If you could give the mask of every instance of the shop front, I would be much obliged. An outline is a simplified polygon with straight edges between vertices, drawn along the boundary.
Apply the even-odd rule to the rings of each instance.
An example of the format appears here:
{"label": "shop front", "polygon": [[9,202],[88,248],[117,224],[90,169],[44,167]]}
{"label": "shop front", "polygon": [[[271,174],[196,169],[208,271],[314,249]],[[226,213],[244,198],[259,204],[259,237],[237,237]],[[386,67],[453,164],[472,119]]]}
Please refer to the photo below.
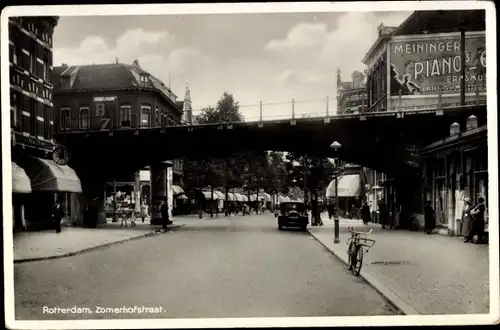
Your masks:
{"label": "shop front", "polygon": [[27,226],[25,216],[25,209],[24,205],[26,201],[26,196],[32,192],[31,182],[24,169],[15,163],[11,161],[12,171],[12,201],[13,223],[13,230],[26,230]]}
{"label": "shop front", "polygon": [[[18,191],[25,191],[21,198],[24,206],[24,216],[25,220],[24,227],[29,230],[32,229],[52,229],[52,208],[57,200],[60,202],[65,214],[65,221],[71,223],[75,222],[78,216],[80,209],[78,202],[82,189],[80,181],[77,175],[73,169],[66,165],[59,165],[51,160],[33,157],[26,157],[19,160],[16,165],[23,169],[30,181],[31,191],[29,194],[26,179],[20,179],[18,174],[16,179],[13,176],[13,194],[19,195]],[[22,225],[22,212],[21,210],[21,220],[14,221]]]}
{"label": "shop front", "polygon": [[336,190],[335,183],[336,180],[332,180],[329,184],[326,190],[326,197],[329,202],[335,203],[338,192],[338,199],[339,203],[338,207],[342,217],[357,217],[361,204],[361,196],[362,188],[361,186],[362,182],[360,174],[349,174],[341,176],[338,182],[337,192]]}
{"label": "shop front", "polygon": [[425,158],[425,190],[426,198],[431,204],[435,211],[437,228],[443,233],[450,235],[461,235],[461,220],[465,197],[471,198],[473,205],[477,205],[479,198],[484,198],[488,206],[488,160],[487,131],[486,126],[476,128],[472,127],[462,133],[452,133],[450,137],[432,144],[422,149],[422,154]]}

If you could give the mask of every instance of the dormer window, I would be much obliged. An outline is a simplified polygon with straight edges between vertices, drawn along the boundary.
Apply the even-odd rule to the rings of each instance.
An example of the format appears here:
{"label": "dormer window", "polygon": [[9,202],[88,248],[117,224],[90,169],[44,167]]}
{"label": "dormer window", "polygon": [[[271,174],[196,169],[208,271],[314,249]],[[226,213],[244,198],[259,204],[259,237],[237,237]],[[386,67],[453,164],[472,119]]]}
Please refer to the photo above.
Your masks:
{"label": "dormer window", "polygon": [[140,84],[145,87],[146,86],[148,82],[148,78],[147,75],[141,74],[140,77]]}
{"label": "dormer window", "polygon": [[62,77],[61,80],[61,88],[64,89],[69,89],[70,87],[70,78],[68,77]]}

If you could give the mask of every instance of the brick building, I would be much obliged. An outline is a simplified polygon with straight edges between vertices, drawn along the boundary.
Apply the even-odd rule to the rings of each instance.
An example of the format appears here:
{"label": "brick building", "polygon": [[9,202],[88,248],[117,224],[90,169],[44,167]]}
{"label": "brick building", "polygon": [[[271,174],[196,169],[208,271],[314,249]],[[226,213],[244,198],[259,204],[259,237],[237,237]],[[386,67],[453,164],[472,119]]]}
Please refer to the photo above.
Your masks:
{"label": "brick building", "polygon": [[[86,133],[90,134],[94,131],[122,131],[181,125],[183,112],[184,102],[178,99],[171,89],[160,80],[143,69],[137,60],[130,64],[119,63],[117,59],[116,63],[106,64],[78,65],[64,65],[54,68],[53,74],[55,99],[54,104],[55,111],[56,137],[63,139],[66,134],[77,134]],[[135,179],[133,173],[121,173],[118,168],[105,167],[103,163],[102,166],[90,169],[80,168],[82,184],[90,187],[90,194],[101,187],[93,187],[91,183],[92,179],[101,174],[108,184],[108,196],[113,190],[110,180],[114,180],[125,184],[127,192],[137,198],[138,188],[134,183]],[[182,161],[173,159],[173,185],[182,185]],[[80,211],[74,214],[73,220],[79,222],[82,214],[81,209],[86,198],[82,196],[72,196],[72,206]],[[100,222],[104,222],[104,209],[103,207],[100,218]],[[134,157],[132,149],[129,157]],[[104,201],[100,204],[104,206]]]}
{"label": "brick building", "polygon": [[51,160],[52,152],[56,146],[54,142],[53,84],[51,74],[53,70],[52,40],[54,30],[58,22],[58,17],[9,17],[10,110],[11,119],[12,153],[12,179],[14,229],[33,229],[51,226],[51,209],[54,199],[64,197],[60,193],[68,191],[81,192],[81,187],[78,178],[73,170],[67,166],[60,166]]}
{"label": "brick building", "polygon": [[363,73],[355,70],[351,75],[353,81],[342,81],[340,70],[337,70],[337,114],[351,114],[363,112],[367,102],[366,90]]}

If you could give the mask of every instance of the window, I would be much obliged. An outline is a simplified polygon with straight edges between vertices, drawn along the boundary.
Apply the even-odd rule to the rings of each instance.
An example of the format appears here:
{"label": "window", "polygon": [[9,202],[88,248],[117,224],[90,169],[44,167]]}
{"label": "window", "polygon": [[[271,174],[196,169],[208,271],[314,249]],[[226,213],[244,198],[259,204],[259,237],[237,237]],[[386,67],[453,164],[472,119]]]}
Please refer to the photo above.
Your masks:
{"label": "window", "polygon": [[69,89],[70,87],[70,81],[69,77],[62,77],[61,82],[61,86],[59,86],[63,89]]}
{"label": "window", "polygon": [[48,75],[49,77],[48,73],[47,68],[48,70],[47,61],[44,59],[41,64],[42,64],[42,78],[44,81],[48,81]]}
{"label": "window", "polygon": [[31,73],[35,73],[35,69],[36,65],[35,62],[36,60],[34,55],[30,53],[28,53],[29,66],[29,70],[27,70]]}
{"label": "window", "polygon": [[161,115],[160,110],[158,106],[156,106],[155,115],[155,120],[156,126],[161,126]]}
{"label": "window", "polygon": [[15,128],[17,125],[17,112],[18,114],[17,104],[13,103],[11,106],[11,128]]}
{"label": "window", "polygon": [[29,103],[30,123],[30,134],[33,136],[37,136],[37,101],[33,99],[30,98]]}
{"label": "window", "polygon": [[60,126],[61,130],[71,129],[71,121],[70,108],[61,108],[60,113]]}
{"label": "window", "polygon": [[131,106],[129,105],[122,105],[120,108],[120,121],[121,127],[131,127]]}
{"label": "window", "polygon": [[141,121],[140,123],[140,127],[150,127],[151,121],[151,107],[149,106],[141,106],[141,113],[140,117]]}
{"label": "window", "polygon": [[12,50],[13,53],[12,60],[14,64],[18,65],[19,61],[18,60],[18,51],[17,47],[13,47]]}
{"label": "window", "polygon": [[90,111],[88,107],[80,107],[79,112],[79,128],[82,129],[88,129],[90,125],[89,126],[90,120]]}

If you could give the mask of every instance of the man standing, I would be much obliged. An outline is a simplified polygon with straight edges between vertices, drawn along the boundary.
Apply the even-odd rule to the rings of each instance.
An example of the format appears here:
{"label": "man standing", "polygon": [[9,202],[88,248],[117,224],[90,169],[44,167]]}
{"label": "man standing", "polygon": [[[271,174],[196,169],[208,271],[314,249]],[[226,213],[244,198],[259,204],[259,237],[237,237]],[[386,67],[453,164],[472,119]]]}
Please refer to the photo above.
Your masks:
{"label": "man standing", "polygon": [[168,210],[168,206],[166,201],[163,201],[162,206],[161,204],[160,210],[162,218],[162,225],[163,229],[167,229],[167,225],[169,221]]}
{"label": "man standing", "polygon": [[361,210],[361,215],[364,225],[368,225],[368,224],[371,220],[371,215],[370,208],[366,201],[363,201],[363,204]]}
{"label": "man standing", "polygon": [[53,208],[52,213],[53,226],[57,234],[61,232],[61,222],[64,215],[61,205],[60,201],[58,198]]}

